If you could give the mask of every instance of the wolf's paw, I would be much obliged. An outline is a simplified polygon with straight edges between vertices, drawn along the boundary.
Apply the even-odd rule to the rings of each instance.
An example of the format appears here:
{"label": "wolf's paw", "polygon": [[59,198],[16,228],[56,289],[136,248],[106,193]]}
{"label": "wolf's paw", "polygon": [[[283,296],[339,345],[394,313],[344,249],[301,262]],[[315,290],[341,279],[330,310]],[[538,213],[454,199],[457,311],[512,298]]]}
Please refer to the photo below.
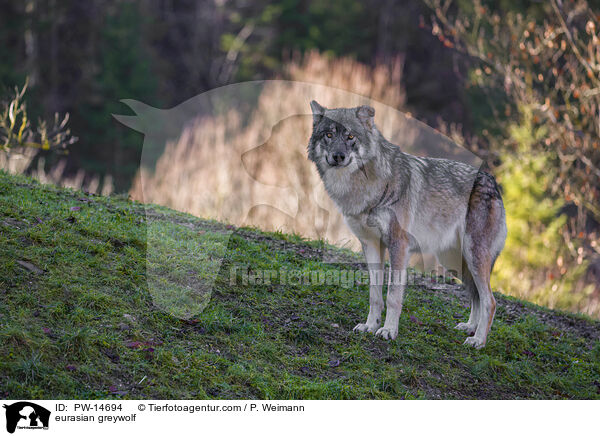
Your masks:
{"label": "wolf's paw", "polygon": [[461,322],[455,326],[455,329],[459,330],[464,331],[469,335],[473,335],[475,333],[477,326],[476,324],[463,323]]}
{"label": "wolf's paw", "polygon": [[464,345],[468,345],[472,346],[477,349],[479,349],[483,348],[485,344],[485,340],[483,340],[474,336],[473,337],[469,337],[465,340]]}
{"label": "wolf's paw", "polygon": [[370,325],[366,323],[358,323],[353,329],[353,331],[358,332],[365,332],[374,333],[376,330],[378,326],[376,325]]}
{"label": "wolf's paw", "polygon": [[384,327],[381,328],[376,331],[376,336],[380,336],[384,339],[392,340],[396,338],[397,336],[397,330],[398,329],[394,330]]}

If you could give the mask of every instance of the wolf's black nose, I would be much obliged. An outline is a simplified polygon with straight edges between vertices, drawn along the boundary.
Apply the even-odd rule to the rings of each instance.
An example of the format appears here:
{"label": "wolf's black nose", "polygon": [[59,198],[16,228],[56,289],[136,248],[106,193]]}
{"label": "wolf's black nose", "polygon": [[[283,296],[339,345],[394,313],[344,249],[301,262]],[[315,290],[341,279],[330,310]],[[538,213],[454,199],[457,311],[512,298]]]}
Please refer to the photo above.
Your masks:
{"label": "wolf's black nose", "polygon": [[336,152],[332,154],[332,157],[335,163],[337,164],[341,164],[345,159],[345,154],[340,152]]}

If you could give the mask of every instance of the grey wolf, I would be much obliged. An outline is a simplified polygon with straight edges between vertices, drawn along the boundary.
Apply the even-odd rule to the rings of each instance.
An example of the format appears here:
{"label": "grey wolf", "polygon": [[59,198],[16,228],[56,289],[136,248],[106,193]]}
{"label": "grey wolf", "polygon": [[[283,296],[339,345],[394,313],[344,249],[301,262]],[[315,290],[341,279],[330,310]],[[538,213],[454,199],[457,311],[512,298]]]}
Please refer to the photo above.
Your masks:
{"label": "grey wolf", "polygon": [[[504,245],[507,233],[505,212],[499,188],[493,176],[472,166],[452,160],[412,156],[385,139],[374,123],[375,110],[370,106],[328,109],[312,100],[313,130],[308,146],[308,158],[315,163],[326,190],[341,212],[348,226],[359,240],[369,269],[370,307],[366,322],[357,324],[354,331],[374,333],[386,339],[396,339],[406,283],[408,261],[411,252],[441,254],[455,252],[462,257],[462,281],[470,296],[471,312],[467,322],[458,324],[456,328],[469,334],[465,344],[480,348],[485,346],[495,313],[496,304],[490,285],[490,277],[494,264]],[[382,281],[377,279],[384,271],[386,249],[389,253],[390,265],[385,323],[380,328],[383,308]]]}

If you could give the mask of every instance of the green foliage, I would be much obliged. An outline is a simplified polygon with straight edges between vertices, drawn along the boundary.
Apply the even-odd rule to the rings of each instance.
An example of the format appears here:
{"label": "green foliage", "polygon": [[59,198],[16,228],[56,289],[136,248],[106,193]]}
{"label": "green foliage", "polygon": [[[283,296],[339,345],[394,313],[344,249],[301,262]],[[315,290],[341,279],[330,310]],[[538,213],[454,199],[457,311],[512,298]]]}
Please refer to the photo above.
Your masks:
{"label": "green foliage", "polygon": [[132,176],[139,167],[143,142],[139,134],[115,122],[111,114],[124,111],[120,99],[134,98],[147,102],[156,101],[157,84],[151,65],[152,55],[144,43],[145,16],[140,10],[141,6],[134,2],[124,2],[117,8],[111,8],[104,14],[102,25],[98,34],[99,38],[95,55],[98,66],[90,83],[81,83],[85,87],[90,86],[89,95],[84,95],[78,105],[80,127],[90,142],[96,146],[93,150],[89,150],[80,156],[86,159],[82,166],[94,173],[109,172],[114,178],[117,192],[121,192],[127,187]]}
{"label": "green foliage", "polygon": [[[585,0],[574,2],[549,1],[526,4],[520,1],[493,2],[478,0],[471,2],[459,1],[425,0],[434,12],[432,32],[447,45],[467,54],[472,101],[488,107],[476,117],[476,131],[487,143],[478,149],[498,170],[507,189],[508,235],[507,249],[496,270],[506,291],[552,306],[584,311],[591,315],[599,311],[598,282],[591,269],[585,274],[586,265],[598,263],[600,209],[597,202],[600,197],[600,125],[597,120],[600,104],[600,94],[594,91],[600,83],[600,53],[596,49],[600,28],[599,16]],[[565,211],[569,213],[569,219],[557,216]]]}
{"label": "green foliage", "polygon": [[498,169],[498,175],[504,190],[503,196],[507,217],[508,234],[505,247],[496,265],[492,280],[505,293],[527,299],[543,305],[571,310],[576,310],[581,307],[587,296],[584,292],[576,293],[572,292],[585,269],[585,263],[566,269],[562,263],[569,255],[569,248],[565,243],[561,231],[566,221],[566,216],[561,212],[564,202],[559,195],[552,194],[552,186],[558,174],[555,163],[557,156],[553,149],[538,151],[532,146],[543,139],[547,133],[545,126],[535,126],[532,109],[526,107],[521,110],[521,124],[511,124],[509,130],[515,153],[502,154],[502,164]]}
{"label": "green foliage", "polygon": [[[259,35],[269,35],[269,38],[251,36],[241,49],[240,63],[236,76],[237,80],[251,80],[269,75],[282,70],[282,54],[289,55],[292,50],[302,53],[315,49],[332,56],[350,56],[369,63],[373,58],[373,45],[377,37],[377,23],[379,11],[358,0],[345,0],[330,2],[295,0],[283,0],[278,2],[256,2],[251,5],[252,11],[242,9],[243,16],[236,12],[233,16],[233,20],[246,25],[252,25],[253,33]],[[234,47],[235,33],[225,32],[221,38],[222,48],[227,51]]]}
{"label": "green foliage", "polygon": [[[146,206],[117,197],[100,197],[37,183],[29,178],[0,173],[0,380],[0,395],[9,398],[152,398],[156,399],[191,398],[331,399],[466,398],[575,398],[600,399],[599,322],[552,311],[497,294],[498,309],[487,346],[482,351],[463,346],[464,334],[453,328],[457,321],[468,318],[468,311],[452,292],[429,289],[424,281],[408,288],[397,341],[386,341],[369,334],[354,334],[351,329],[368,311],[368,290],[365,284],[349,287],[299,282],[243,284],[241,274],[260,270],[338,271],[341,265],[322,263],[318,254],[327,249],[331,255],[354,262],[361,260],[353,253],[283,233],[265,233],[249,228],[234,230],[229,226],[151,205]],[[209,302],[186,322],[164,310],[148,270],[165,278],[162,294],[168,301],[183,284],[191,285],[189,271],[199,271],[217,280]],[[230,266],[237,266],[236,280],[231,281]],[[224,256],[218,272],[210,265]],[[150,246],[148,238],[160,239],[160,246]]]}

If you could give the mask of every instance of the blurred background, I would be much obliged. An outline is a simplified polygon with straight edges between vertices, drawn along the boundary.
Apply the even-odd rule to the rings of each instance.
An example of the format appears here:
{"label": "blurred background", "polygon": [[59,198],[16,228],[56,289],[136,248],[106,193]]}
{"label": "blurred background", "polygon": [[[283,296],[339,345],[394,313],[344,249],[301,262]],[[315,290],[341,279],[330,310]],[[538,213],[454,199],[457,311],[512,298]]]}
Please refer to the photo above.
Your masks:
{"label": "blurred background", "polygon": [[[499,291],[548,306],[600,316],[600,75],[600,6],[593,2],[562,0],[539,1],[339,0],[328,2],[313,0],[139,0],[23,0],[18,2],[3,0],[0,18],[0,93],[5,109],[0,129],[11,130],[9,111],[16,89],[28,88],[22,97],[30,123],[69,114],[68,127],[78,141],[67,146],[68,155],[47,147],[0,150],[0,167],[10,171],[28,173],[41,180],[98,193],[128,193],[132,198],[162,204],[203,216],[238,222],[212,197],[198,204],[190,181],[221,188],[218,199],[241,195],[227,178],[236,169],[224,163],[245,152],[264,126],[257,117],[241,123],[239,112],[198,119],[167,145],[170,157],[157,157],[156,169],[140,168],[144,135],[117,122],[111,115],[129,113],[121,99],[135,99],[157,108],[171,108],[199,94],[221,86],[250,80],[285,79],[325,85],[365,96],[429,124],[479,157],[502,184],[510,234],[495,270],[492,286]],[[300,107],[308,107],[302,93],[284,95],[266,87],[255,99],[263,115],[275,114],[281,101]],[[294,156],[294,186],[312,186],[316,180],[301,149]],[[254,170],[268,162],[289,160],[289,150],[273,148],[260,158],[250,156],[245,164]],[[257,210],[250,223],[264,228],[289,230],[285,223]],[[283,126],[279,134],[307,136],[310,130]],[[290,229],[310,237],[317,237],[301,226]],[[344,236],[341,224],[335,223],[339,239]],[[230,157],[209,161],[210,156]]]}

